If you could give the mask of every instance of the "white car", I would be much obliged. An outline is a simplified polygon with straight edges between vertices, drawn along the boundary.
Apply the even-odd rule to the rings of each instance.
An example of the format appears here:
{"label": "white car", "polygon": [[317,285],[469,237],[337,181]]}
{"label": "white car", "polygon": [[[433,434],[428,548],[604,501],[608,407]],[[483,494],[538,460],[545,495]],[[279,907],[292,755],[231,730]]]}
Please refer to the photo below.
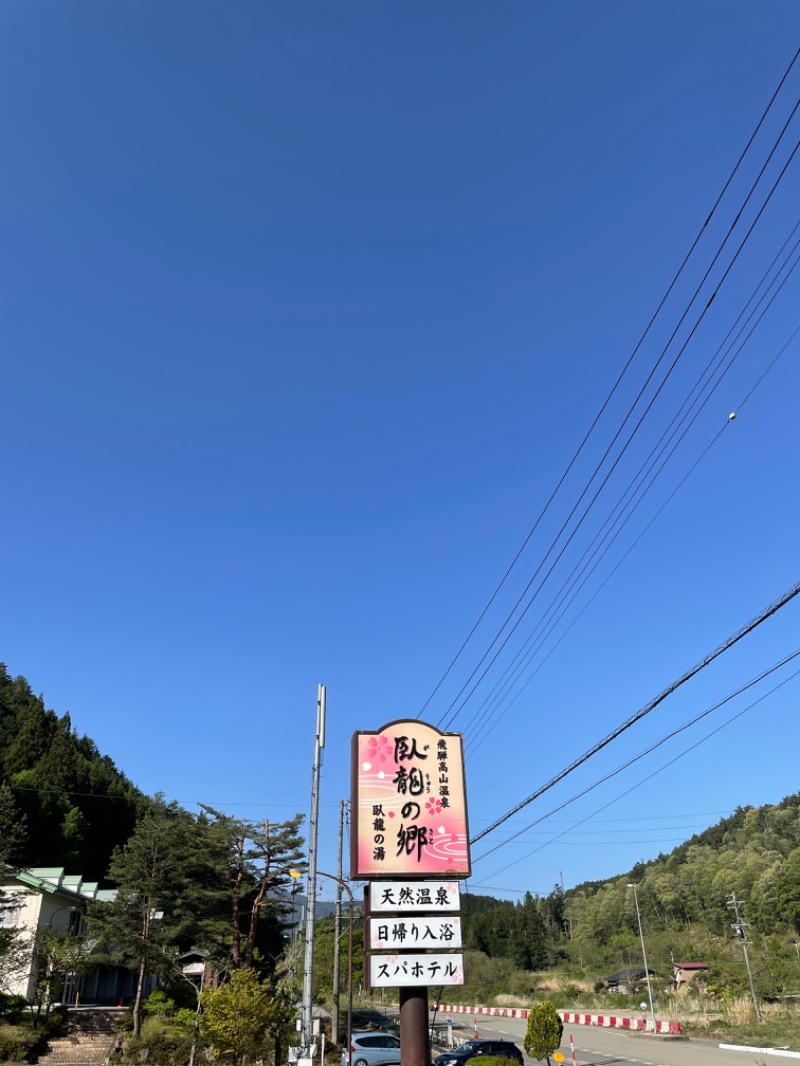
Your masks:
{"label": "white car", "polygon": [[397,1036],[383,1032],[373,1031],[351,1033],[349,1055],[347,1049],[342,1050],[341,1066],[389,1066],[393,1064],[400,1065],[400,1041]]}

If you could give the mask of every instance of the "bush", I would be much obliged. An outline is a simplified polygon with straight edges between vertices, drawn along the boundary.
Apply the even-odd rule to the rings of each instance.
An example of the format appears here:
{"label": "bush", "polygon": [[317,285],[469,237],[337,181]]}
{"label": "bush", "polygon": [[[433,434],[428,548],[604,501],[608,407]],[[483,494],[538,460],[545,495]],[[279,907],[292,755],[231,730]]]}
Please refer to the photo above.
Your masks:
{"label": "bush", "polygon": [[175,1013],[176,1006],[175,1001],[170,997],[161,989],[156,989],[150,993],[143,1003],[143,1011],[146,1016],[170,1016]]}
{"label": "bush", "polygon": [[167,1066],[183,1066],[189,1059],[192,1041],[191,1037],[169,1025],[162,1017],[150,1016],[144,1020],[141,1036],[137,1038],[132,1035],[126,1037],[123,1047],[123,1061],[132,1063],[147,1062]]}
{"label": "bush", "polygon": [[22,996],[11,995],[0,993],[0,1019],[14,1026],[23,1020],[28,1005],[26,1000]]}
{"label": "bush", "polygon": [[37,1052],[45,1045],[48,1030],[36,1029],[29,1025],[12,1025],[0,1024],[0,1062],[29,1062],[34,1060]]}
{"label": "bush", "polygon": [[533,1004],[529,1010],[527,1030],[524,1042],[524,1048],[529,1056],[540,1061],[546,1059],[549,1065],[550,1061],[549,1056],[559,1048],[563,1031],[563,1024],[554,1005],[548,1000],[538,1004]]}

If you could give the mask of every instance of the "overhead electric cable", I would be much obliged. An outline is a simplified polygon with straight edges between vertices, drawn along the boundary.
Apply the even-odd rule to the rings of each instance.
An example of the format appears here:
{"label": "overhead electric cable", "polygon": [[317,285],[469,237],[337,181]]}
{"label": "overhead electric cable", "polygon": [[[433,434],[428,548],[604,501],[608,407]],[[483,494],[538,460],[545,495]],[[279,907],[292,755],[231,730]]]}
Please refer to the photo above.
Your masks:
{"label": "overhead electric cable", "polygon": [[[606,459],[670,345],[738,220],[741,212],[732,225],[706,273],[645,383],[595,470],[533,575],[487,649],[440,720],[440,724],[447,717],[444,728],[449,728],[477,689],[506,646],[582,525],[641,426],[717,295],[784,176],[800,145],[799,140],[795,146],[720,279],[717,283],[699,316],[611,466],[547,571],[486,667],[459,706],[453,711],[454,706],[478,672],[531,587],[576,511]],[[799,99],[780,136],[784,133],[800,104]],[[746,203],[764,171],[766,162],[745,201]]]}
{"label": "overhead electric cable", "polygon": [[[729,417],[657,511],[648,522],[571,622],[533,672],[500,715],[491,725],[492,730],[547,661],[626,559],[645,535],[684,484],[693,473],[732,422]],[[736,412],[740,412],[789,346],[800,333],[800,326],[798,326],[771,361],[763,373],[736,407]],[[571,605],[580,590],[580,588],[568,603],[566,609]],[[467,754],[472,748],[472,743],[467,749]]]}
{"label": "overhead electric cable", "polygon": [[[629,357],[594,419],[508,568],[453,658],[423,705],[416,718],[421,717],[461,656],[501,590],[575,464],[582,453],[587,443],[678,281],[701,238],[706,230],[768,115],[792,69],[800,56],[798,48],[778,84],[705,220]],[[733,225],[738,221],[742,208],[737,215]]]}
{"label": "overhead electric cable", "polygon": [[[800,669],[780,682],[753,702],[731,716],[717,727],[634,784],[570,827],[503,867],[490,873],[486,877],[493,877],[507,870],[554,843],[618,802],[712,738],[800,675]],[[481,883],[474,887],[487,887]]]}
{"label": "overhead electric cable", "polygon": [[[500,841],[487,851],[478,856],[473,862],[481,860],[517,839],[534,827],[596,789],[601,785],[612,779],[672,739],[707,717],[787,664],[800,656],[800,647],[725,696],[709,707],[698,713],[604,775],[526,826]],[[788,680],[797,675],[793,674]]]}
{"label": "overhead electric cable", "polygon": [[[761,305],[800,245],[797,241],[755,305],[724,354],[720,354],[745,312],[772,271],[800,225],[798,221],[708,363],[676,414],[639,468],[560,588],[554,595],[539,621],[463,730],[466,735],[475,724],[479,734],[542,646],[637,510],[714,394],[800,262],[800,257],[796,258],[765,305]],[[737,349],[731,354],[733,347],[760,308],[758,316]],[[578,590],[561,611],[562,606],[577,584]],[[678,433],[678,439],[665,457],[665,452]],[[686,420],[699,402],[697,409],[687,424]],[[780,355],[780,351],[765,372],[765,375]],[[597,557],[605,540],[610,541]],[[728,364],[719,372],[726,358]],[[712,367],[711,376],[704,381]]]}
{"label": "overhead electric cable", "polygon": [[716,648],[674,681],[657,696],[538,789],[469,841],[473,845],[554,786],[646,716],[678,689],[792,601],[800,592],[800,583],[796,583]]}

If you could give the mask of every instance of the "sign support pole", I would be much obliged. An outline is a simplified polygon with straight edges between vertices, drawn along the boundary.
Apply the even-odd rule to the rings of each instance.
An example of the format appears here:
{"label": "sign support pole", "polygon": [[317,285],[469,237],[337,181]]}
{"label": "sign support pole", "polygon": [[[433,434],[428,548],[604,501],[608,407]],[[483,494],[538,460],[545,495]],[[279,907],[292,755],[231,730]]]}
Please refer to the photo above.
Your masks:
{"label": "sign support pole", "polygon": [[428,993],[427,986],[399,987],[400,1013],[399,1017],[401,1052],[401,1066],[430,1066],[430,1053],[428,1019]]}

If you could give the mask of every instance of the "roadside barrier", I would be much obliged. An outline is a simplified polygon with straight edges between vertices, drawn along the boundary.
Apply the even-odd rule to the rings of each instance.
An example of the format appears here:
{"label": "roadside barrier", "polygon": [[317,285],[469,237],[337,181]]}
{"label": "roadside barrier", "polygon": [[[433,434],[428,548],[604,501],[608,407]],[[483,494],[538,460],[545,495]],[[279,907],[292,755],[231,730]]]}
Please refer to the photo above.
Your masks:
{"label": "roadside barrier", "polygon": [[[649,1020],[635,1016],[622,1016],[599,1014],[593,1014],[559,1011],[559,1016],[565,1024],[594,1026],[643,1031],[649,1030]],[[528,1009],[518,1008],[450,1005],[440,1004],[438,1010],[450,1014],[465,1014],[517,1018],[526,1020],[528,1016]],[[680,1022],[674,1020],[666,1021],[656,1019],[656,1033],[681,1034]],[[475,1022],[475,1030],[477,1033],[477,1023]]]}

